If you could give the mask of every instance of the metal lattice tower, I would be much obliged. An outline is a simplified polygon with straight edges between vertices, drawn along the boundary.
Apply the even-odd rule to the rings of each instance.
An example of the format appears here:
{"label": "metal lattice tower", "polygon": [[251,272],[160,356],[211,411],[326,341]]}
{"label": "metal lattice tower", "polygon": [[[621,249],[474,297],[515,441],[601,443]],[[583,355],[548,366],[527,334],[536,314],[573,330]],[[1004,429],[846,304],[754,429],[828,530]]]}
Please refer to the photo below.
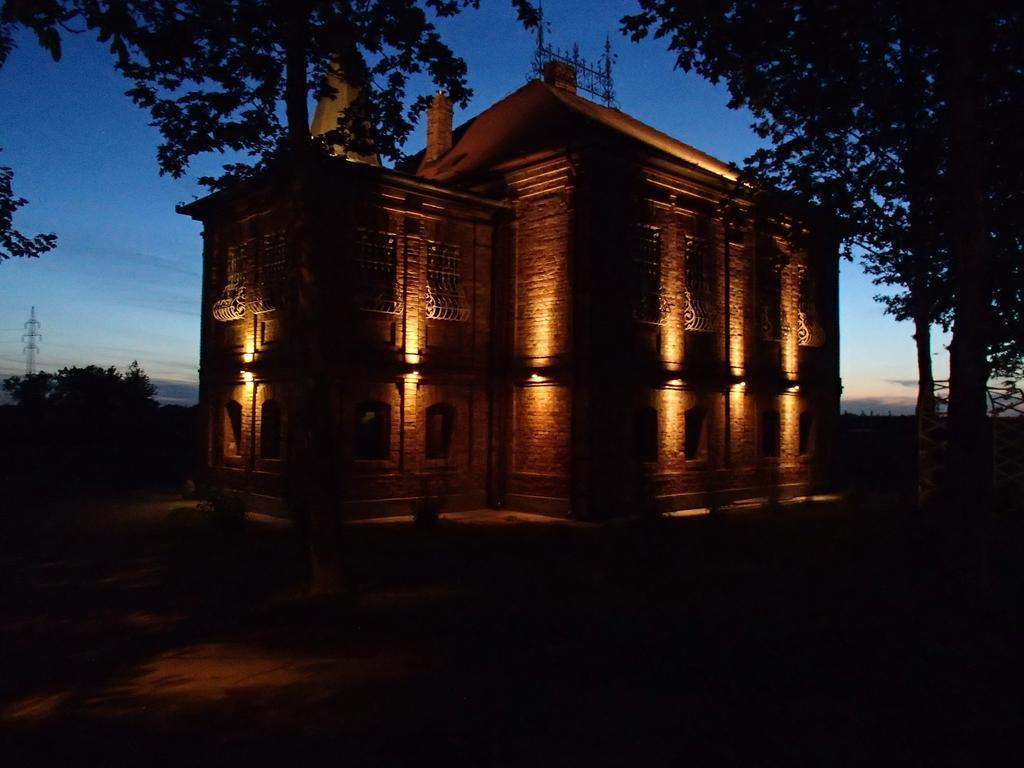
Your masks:
{"label": "metal lattice tower", "polygon": [[23,351],[26,357],[26,374],[29,375],[36,373],[36,360],[39,350],[38,342],[42,340],[43,336],[39,331],[41,324],[36,318],[35,308],[32,305],[29,320],[24,324],[25,332],[22,336],[22,340],[25,345]]}

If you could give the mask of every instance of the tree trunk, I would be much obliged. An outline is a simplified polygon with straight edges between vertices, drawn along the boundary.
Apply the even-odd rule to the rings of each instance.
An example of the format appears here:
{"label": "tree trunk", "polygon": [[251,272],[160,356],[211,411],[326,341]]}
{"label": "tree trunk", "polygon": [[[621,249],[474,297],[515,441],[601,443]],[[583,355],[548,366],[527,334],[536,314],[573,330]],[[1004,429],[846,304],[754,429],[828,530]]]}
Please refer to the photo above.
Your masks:
{"label": "tree trunk", "polygon": [[318,236],[316,199],[318,165],[309,134],[305,3],[292,0],[286,9],[288,24],[288,48],[286,52],[286,109],[293,212],[292,240],[297,280],[295,322],[292,345],[297,364],[292,430],[296,437],[289,467],[288,503],[304,535],[310,559],[310,591],[314,594],[332,594],[344,589],[339,496],[335,478],[337,464],[332,372],[329,362],[329,340],[325,331],[332,326],[329,307],[321,288],[323,251]]}
{"label": "tree trunk", "polygon": [[914,336],[916,348],[919,380],[916,410],[919,418],[923,415],[931,415],[935,410],[934,383],[931,349],[931,321],[928,312],[917,312],[914,318],[915,331]]}
{"label": "tree trunk", "polygon": [[968,523],[983,523],[977,516],[989,514],[992,491],[991,461],[986,408],[988,369],[987,355],[991,332],[992,279],[989,244],[985,229],[983,172],[984,162],[978,117],[977,27],[987,15],[950,4],[946,17],[949,28],[944,59],[950,140],[950,186],[949,195],[953,281],[956,293],[950,370],[949,441],[946,498],[954,515]]}

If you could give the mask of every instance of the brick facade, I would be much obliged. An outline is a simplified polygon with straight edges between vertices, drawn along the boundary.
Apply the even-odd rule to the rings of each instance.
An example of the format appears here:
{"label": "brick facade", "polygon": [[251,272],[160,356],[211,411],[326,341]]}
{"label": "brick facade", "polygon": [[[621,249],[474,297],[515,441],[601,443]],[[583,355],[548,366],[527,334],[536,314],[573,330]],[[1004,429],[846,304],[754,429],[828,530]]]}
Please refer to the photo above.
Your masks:
{"label": "brick facade", "polygon": [[[839,397],[836,245],[823,236],[757,218],[750,201],[737,196],[723,165],[659,134],[644,140],[632,123],[599,125],[593,120],[632,120],[533,82],[453,134],[451,148],[402,172],[328,158],[304,179],[303,196],[271,177],[191,204],[184,211],[205,223],[201,404],[206,413],[204,482],[245,494],[254,507],[271,509],[286,495],[297,393],[311,332],[330,369],[335,477],[345,516],[407,512],[427,497],[440,497],[445,509],[504,506],[592,518],[632,512],[650,505],[665,510],[721,503],[729,499],[800,494],[830,487],[833,478]],[[296,309],[297,248],[315,249],[318,288],[330,297],[330,310],[316,330],[301,326]],[[298,199],[317,201],[300,210]]]}

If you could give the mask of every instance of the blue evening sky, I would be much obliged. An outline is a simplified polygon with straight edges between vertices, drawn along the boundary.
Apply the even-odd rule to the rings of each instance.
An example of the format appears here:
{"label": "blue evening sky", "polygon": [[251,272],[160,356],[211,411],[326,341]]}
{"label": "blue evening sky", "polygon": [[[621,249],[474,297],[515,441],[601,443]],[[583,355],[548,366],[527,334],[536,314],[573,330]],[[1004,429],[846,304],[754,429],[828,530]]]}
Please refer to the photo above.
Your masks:
{"label": "blue evening sky", "polygon": [[[0,377],[24,372],[21,333],[33,304],[44,333],[37,367],[48,371],[67,365],[125,366],[135,358],[155,381],[165,402],[195,402],[197,380],[201,254],[200,225],[174,212],[175,205],[203,194],[194,177],[219,167],[218,157],[198,162],[191,177],[176,180],[158,175],[155,153],[160,135],[148,125],[148,116],[122,95],[128,84],[114,72],[106,48],[85,35],[66,36],[62,61],[55,63],[25,35],[0,72],[0,164],[15,168],[15,193],[31,201],[15,219],[23,233],[57,232],[59,247],[39,259],[0,262]],[[564,48],[578,42],[582,56],[596,60],[608,32],[617,58],[614,73],[619,108],[657,128],[726,161],[740,162],[759,145],[747,113],[726,109],[727,91],[677,70],[662,40],[633,44],[618,33],[618,19],[634,7],[628,0],[577,3],[549,0],[544,8],[552,29],[548,40]],[[911,411],[916,392],[916,366],[910,324],[893,322],[871,298],[877,291],[856,264],[841,264],[841,363],[846,410]],[[534,36],[518,26],[508,0],[484,0],[481,8],[442,25],[446,40],[467,61],[474,98],[467,111],[456,112],[456,125],[525,83],[534,46]],[[948,367],[941,337],[936,339],[936,374],[942,378]],[[413,79],[410,94],[432,91],[429,81]],[[411,139],[406,151],[414,152],[425,142],[422,128]]]}

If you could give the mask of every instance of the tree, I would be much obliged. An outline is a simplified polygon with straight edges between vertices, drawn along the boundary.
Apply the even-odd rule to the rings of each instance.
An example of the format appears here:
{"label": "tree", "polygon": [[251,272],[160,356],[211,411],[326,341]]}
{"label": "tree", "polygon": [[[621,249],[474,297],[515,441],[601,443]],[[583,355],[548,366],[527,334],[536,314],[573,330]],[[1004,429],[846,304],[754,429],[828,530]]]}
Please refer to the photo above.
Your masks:
{"label": "tree", "polygon": [[[291,225],[297,308],[306,332],[299,338],[303,372],[295,401],[300,405],[291,420],[293,481],[289,501],[297,518],[308,527],[312,568],[311,585],[314,592],[334,592],[341,582],[336,490],[333,477],[335,452],[328,414],[332,410],[331,371],[325,356],[328,304],[315,277],[323,268],[318,250],[310,244],[305,219],[315,203],[307,181],[321,154],[336,143],[363,155],[371,151],[393,159],[428,101],[424,95],[404,106],[409,74],[425,71],[456,102],[464,105],[471,93],[465,82],[466,65],[442,41],[430,16],[444,18],[478,5],[478,0],[169,0],[50,0],[50,11],[39,18],[24,11],[20,21],[35,30],[45,46],[58,26],[78,18],[109,42],[120,69],[134,84],[129,96],[149,111],[164,140],[157,153],[161,172],[181,177],[198,154],[228,151],[241,154],[246,160],[225,165],[223,176],[200,179],[211,188],[222,188],[273,169],[294,190],[295,218]],[[309,137],[308,98],[337,95],[325,76],[330,67],[340,71],[346,81],[359,89],[359,98],[339,116],[337,128],[318,142]],[[538,14],[528,0],[510,0],[527,26],[537,23]]]}
{"label": "tree", "polygon": [[[10,167],[0,166],[0,261],[16,257],[36,257],[56,247],[56,237],[53,233],[28,236],[15,229],[13,221],[14,215],[17,210],[28,203],[24,198],[16,197],[13,191],[13,171]],[[0,67],[2,67],[14,45],[12,34],[14,22],[8,19],[9,9],[6,3],[0,15]],[[55,50],[51,47],[51,52],[55,59],[59,58],[59,47]]]}
{"label": "tree", "polygon": [[[680,66],[729,85],[733,106],[748,106],[755,116],[755,130],[773,144],[749,160],[748,177],[775,184],[838,214],[847,246],[866,245],[870,269],[882,283],[900,285],[907,291],[888,301],[892,312],[914,318],[922,385],[919,404],[929,404],[930,354],[926,332],[932,323],[952,321],[950,433],[952,472],[949,498],[966,510],[968,495],[985,502],[991,474],[985,463],[985,388],[997,335],[993,331],[993,265],[1012,262],[995,258],[989,231],[1007,228],[1004,243],[1012,242],[1021,222],[992,205],[997,196],[991,162],[996,157],[1019,166],[1013,133],[983,121],[999,104],[1018,102],[1023,91],[1019,35],[1023,23],[1019,9],[995,2],[972,6],[970,13],[951,4],[941,13],[915,0],[898,4],[839,0],[823,3],[716,0],[685,4],[666,0],[641,0],[641,13],[624,18],[624,28],[637,39],[650,33],[667,38]],[[1003,333],[1004,343],[1019,349],[1024,341],[1013,342]]]}

